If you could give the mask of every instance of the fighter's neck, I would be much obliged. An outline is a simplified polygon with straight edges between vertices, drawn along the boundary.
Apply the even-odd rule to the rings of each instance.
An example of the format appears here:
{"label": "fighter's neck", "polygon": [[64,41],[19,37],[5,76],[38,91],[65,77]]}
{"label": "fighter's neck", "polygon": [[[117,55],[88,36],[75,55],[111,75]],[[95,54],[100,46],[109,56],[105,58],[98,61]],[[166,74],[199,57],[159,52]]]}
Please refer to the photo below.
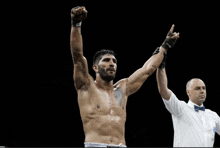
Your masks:
{"label": "fighter's neck", "polygon": [[113,84],[113,80],[109,82],[106,81],[100,78],[97,78],[95,81],[96,84],[101,88],[105,90],[113,90],[114,88]]}

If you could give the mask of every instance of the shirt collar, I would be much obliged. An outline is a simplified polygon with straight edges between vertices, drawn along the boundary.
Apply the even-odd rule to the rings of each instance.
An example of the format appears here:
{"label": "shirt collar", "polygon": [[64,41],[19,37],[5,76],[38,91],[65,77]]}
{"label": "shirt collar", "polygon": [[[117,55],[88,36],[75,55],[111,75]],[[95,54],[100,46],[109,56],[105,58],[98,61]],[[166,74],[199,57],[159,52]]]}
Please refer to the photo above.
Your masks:
{"label": "shirt collar", "polygon": [[199,107],[202,107],[203,105],[203,104],[200,106],[199,106],[191,101],[190,99],[188,102],[188,104],[189,106],[193,108],[194,108],[194,104],[195,105]]}

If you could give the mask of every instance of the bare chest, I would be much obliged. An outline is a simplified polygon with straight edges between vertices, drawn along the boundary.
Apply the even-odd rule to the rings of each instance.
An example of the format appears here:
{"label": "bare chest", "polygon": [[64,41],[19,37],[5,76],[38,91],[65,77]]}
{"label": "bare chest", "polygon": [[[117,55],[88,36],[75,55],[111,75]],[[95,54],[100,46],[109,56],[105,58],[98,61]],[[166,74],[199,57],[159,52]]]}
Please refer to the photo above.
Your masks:
{"label": "bare chest", "polygon": [[110,109],[111,108],[120,108],[124,110],[125,106],[124,107],[125,103],[125,99],[123,90],[119,88],[117,88],[111,91],[98,92],[99,94],[97,98],[97,100],[99,100],[105,107]]}
{"label": "bare chest", "polygon": [[86,93],[83,98],[83,96],[79,96],[79,103],[80,107],[82,106],[87,113],[92,113],[96,114],[109,115],[122,116],[126,111],[126,107],[127,99],[122,88],[118,87],[113,90],[109,91],[104,91],[100,89],[94,89]]}

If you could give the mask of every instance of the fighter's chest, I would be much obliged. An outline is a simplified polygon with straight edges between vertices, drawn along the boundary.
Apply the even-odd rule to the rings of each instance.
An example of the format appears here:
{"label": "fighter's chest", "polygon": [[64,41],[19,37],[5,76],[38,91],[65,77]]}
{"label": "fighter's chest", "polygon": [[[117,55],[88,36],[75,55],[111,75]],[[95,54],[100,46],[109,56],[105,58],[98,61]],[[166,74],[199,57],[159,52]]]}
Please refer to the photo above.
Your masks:
{"label": "fighter's chest", "polygon": [[113,91],[107,92],[103,92],[99,93],[98,97],[95,99],[94,100],[92,104],[96,108],[97,112],[101,112],[101,114],[106,114],[114,116],[121,116],[125,114],[126,108],[125,109],[126,103],[125,98],[123,92],[124,91],[119,90],[115,90]]}
{"label": "fighter's chest", "polygon": [[104,91],[98,90],[96,92],[96,98],[94,100],[98,103],[103,103],[101,104],[107,107],[114,107],[112,106],[116,107],[118,106],[118,107],[120,106],[121,107],[123,103],[126,103],[124,102],[125,98],[124,91],[122,89],[118,88],[116,88],[116,89],[108,91]]}
{"label": "fighter's chest", "polygon": [[108,91],[101,89],[97,89],[97,87],[93,87],[88,91],[81,93],[77,94],[79,95],[79,100],[78,98],[79,104],[79,105],[82,111],[87,111],[85,112],[96,114],[115,115],[120,116],[125,115],[126,111],[127,96],[125,94],[125,90],[124,92],[123,88],[117,87],[109,91]]}

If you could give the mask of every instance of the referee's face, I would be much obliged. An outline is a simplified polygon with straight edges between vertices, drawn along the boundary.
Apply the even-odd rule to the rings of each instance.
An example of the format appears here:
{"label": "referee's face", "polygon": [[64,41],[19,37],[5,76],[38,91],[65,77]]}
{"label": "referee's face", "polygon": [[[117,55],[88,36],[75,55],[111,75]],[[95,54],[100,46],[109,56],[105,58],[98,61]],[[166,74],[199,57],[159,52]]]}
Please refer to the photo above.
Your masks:
{"label": "referee's face", "polygon": [[187,94],[188,94],[190,100],[194,103],[198,105],[202,105],[202,104],[206,99],[206,87],[203,81],[199,79],[193,79],[190,84],[190,85],[187,90]]}

